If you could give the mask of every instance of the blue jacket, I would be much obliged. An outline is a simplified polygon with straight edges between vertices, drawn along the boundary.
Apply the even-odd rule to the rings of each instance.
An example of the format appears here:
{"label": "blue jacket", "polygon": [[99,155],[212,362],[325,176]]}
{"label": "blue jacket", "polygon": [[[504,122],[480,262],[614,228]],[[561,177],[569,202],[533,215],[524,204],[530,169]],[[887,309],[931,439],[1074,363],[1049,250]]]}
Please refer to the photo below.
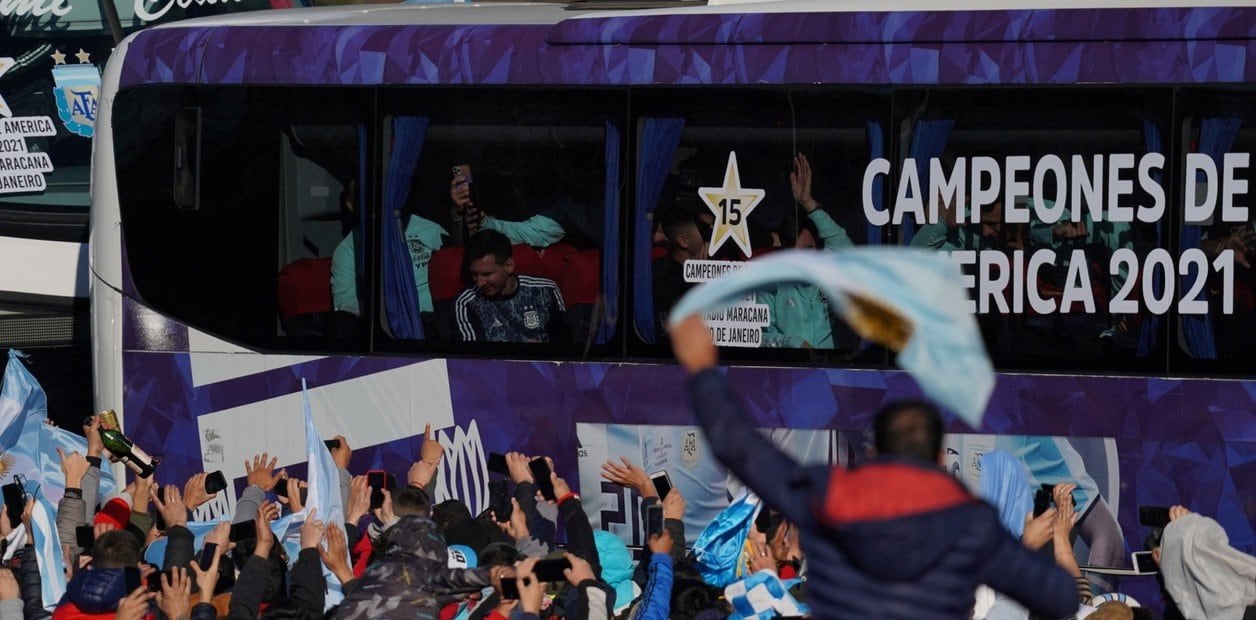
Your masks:
{"label": "blue jacket", "polygon": [[68,582],[61,604],[72,603],[81,611],[90,614],[116,611],[119,601],[129,595],[130,591],[127,587],[125,571],[121,568],[91,569],[80,571]]}
{"label": "blue jacket", "polygon": [[969,619],[977,585],[983,582],[1019,601],[1035,613],[1052,618],[1071,616],[1077,609],[1077,591],[1073,579],[1050,559],[1029,551],[1000,525],[995,509],[972,496],[962,485],[929,463],[878,459],[854,470],[800,466],[757,432],[719,370],[706,370],[690,378],[689,390],[695,412],[716,457],[761,498],[799,528],[808,566],[807,599],[815,618]]}

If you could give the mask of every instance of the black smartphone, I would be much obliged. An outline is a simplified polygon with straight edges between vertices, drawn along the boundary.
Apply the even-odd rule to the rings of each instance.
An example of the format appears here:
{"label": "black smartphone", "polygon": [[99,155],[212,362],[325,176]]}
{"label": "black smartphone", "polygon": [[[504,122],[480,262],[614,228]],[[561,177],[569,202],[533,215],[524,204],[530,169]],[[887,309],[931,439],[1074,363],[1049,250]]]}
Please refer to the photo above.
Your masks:
{"label": "black smartphone", "polygon": [[501,579],[500,584],[501,598],[504,600],[515,600],[519,599],[518,585],[513,577],[508,577]]}
{"label": "black smartphone", "polygon": [[1139,551],[1131,553],[1131,564],[1135,571],[1140,574],[1153,574],[1159,572],[1159,567],[1154,558],[1153,552],[1149,551]]}
{"label": "black smartphone", "polygon": [[203,547],[197,558],[197,563],[201,571],[207,571],[211,566],[218,547],[217,543],[206,542]]}
{"label": "black smartphone", "polygon": [[533,571],[536,577],[542,582],[556,582],[565,581],[566,577],[564,571],[571,568],[570,561],[566,558],[556,558],[538,561],[534,566]]}
{"label": "black smartphone", "polygon": [[1055,485],[1042,485],[1042,488],[1036,491],[1033,500],[1033,516],[1038,517],[1048,510],[1052,504],[1052,491]]}
{"label": "black smartphone", "polygon": [[668,493],[672,490],[673,486],[667,471],[661,470],[650,474],[650,476],[658,495],[660,502],[667,497]]}
{"label": "black smartphone", "polygon": [[76,545],[83,550],[83,555],[91,555],[90,551],[94,545],[94,527],[91,525],[83,525],[75,527]]}
{"label": "black smartphone", "polygon": [[256,529],[254,519],[232,524],[230,529],[229,538],[230,542],[239,542],[256,538]]}
{"label": "black smartphone", "polygon": [[[273,490],[276,495],[280,497],[288,498],[286,478],[281,478],[279,482]],[[308,487],[300,487],[300,500],[303,505],[308,501]]]}
{"label": "black smartphone", "polygon": [[146,585],[149,592],[156,593],[160,593],[162,589],[163,576],[167,576],[166,579],[173,581],[173,575],[171,571],[163,571],[159,572],[154,572],[149,575]]}
{"label": "black smartphone", "polygon": [[551,478],[551,469],[547,460],[543,457],[539,457],[529,461],[529,469],[538,488],[544,498],[551,501],[556,501],[557,499]]}
{"label": "black smartphone", "polygon": [[339,449],[341,445],[340,439],[331,439],[329,440],[325,440],[324,443],[329,451]]}
{"label": "black smartphone", "polygon": [[18,475],[14,475],[14,482],[3,485],[2,489],[5,508],[11,527],[15,528],[20,524],[26,501],[24,485],[24,479]]}
{"label": "black smartphone", "polygon": [[509,470],[505,455],[498,453],[490,452],[487,457],[487,471],[504,475],[509,475]]}
{"label": "black smartphone", "polygon": [[646,536],[647,540],[651,537],[663,533],[663,518],[662,507],[658,505],[653,505],[646,508],[645,517],[645,522]]}
{"label": "black smartphone", "polygon": [[206,477],[204,482],[205,492],[211,496],[227,488],[227,484],[224,473],[220,470],[211,473]]}
{"label": "black smartphone", "polygon": [[1139,506],[1138,511],[1140,525],[1153,528],[1163,527],[1170,522],[1169,515],[1169,508],[1160,506]]}
{"label": "black smartphone", "polygon": [[382,490],[387,488],[391,493],[392,489],[387,486],[389,476],[385,470],[371,470],[367,472],[367,479],[368,485],[371,489],[371,499],[370,508],[373,510],[381,507],[384,499]]}
{"label": "black smartphone", "polygon": [[494,514],[496,521],[500,523],[506,523],[510,521],[513,508],[507,488],[507,483],[503,480],[489,481],[490,507]]}
{"label": "black smartphone", "polygon": [[125,588],[128,594],[138,588],[143,584],[143,579],[139,568],[135,566],[123,566]]}

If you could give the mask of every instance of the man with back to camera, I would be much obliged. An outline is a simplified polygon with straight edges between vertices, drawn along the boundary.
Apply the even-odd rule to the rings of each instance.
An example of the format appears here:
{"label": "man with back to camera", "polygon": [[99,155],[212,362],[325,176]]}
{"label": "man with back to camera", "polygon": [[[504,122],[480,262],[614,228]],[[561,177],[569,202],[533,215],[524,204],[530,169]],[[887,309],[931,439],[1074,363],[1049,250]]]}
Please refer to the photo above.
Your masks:
{"label": "man with back to camera", "polygon": [[516,274],[510,241],[503,233],[486,229],[474,234],[465,247],[463,259],[463,273],[471,285],[456,299],[454,307],[456,325],[464,341],[520,342],[565,342],[568,338],[563,299],[555,282],[545,278]]}
{"label": "man with back to camera", "polygon": [[810,572],[807,591],[815,618],[950,618],[966,620],[971,614],[976,586],[982,582],[1022,603],[1033,613],[1052,618],[1071,616],[1077,609],[1077,590],[1073,579],[1052,561],[1025,548],[1000,525],[997,512],[940,469],[943,424],[937,410],[925,402],[903,402],[882,407],[874,421],[876,455],[867,463],[852,470],[824,465],[803,467],[783,453],[757,431],[716,365],[719,356],[700,317],[694,314],[671,329],[672,346],[678,361],[690,374],[688,388],[695,413],[718,460],[760,497],[798,527]]}

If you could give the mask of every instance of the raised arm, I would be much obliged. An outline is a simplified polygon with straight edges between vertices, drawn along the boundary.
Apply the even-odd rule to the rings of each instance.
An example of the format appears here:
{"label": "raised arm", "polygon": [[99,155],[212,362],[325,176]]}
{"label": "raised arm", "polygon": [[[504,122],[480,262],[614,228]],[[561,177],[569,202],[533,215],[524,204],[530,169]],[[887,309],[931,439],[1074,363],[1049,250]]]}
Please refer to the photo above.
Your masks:
{"label": "raised arm", "polygon": [[809,486],[811,482],[805,469],[766,439],[754,428],[740,399],[735,396],[725,379],[717,370],[718,354],[705,326],[699,316],[693,314],[671,329],[673,349],[680,364],[690,373],[689,390],[692,406],[717,459],[768,504],[777,507],[787,519],[796,523],[809,523],[814,519],[807,503],[808,491],[799,486]]}

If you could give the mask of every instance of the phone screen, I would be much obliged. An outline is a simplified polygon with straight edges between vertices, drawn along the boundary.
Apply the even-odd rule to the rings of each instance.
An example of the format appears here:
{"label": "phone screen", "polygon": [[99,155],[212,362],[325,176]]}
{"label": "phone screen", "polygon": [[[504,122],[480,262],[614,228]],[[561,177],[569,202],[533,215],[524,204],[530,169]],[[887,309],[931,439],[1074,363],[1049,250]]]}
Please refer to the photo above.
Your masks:
{"label": "phone screen", "polygon": [[509,475],[509,470],[505,455],[498,453],[489,453],[487,459],[487,470],[490,472],[496,473],[504,475]]}
{"label": "phone screen", "polygon": [[514,578],[506,577],[500,581],[501,598],[505,600],[515,600],[519,599],[519,595],[518,586]]}
{"label": "phone screen", "polygon": [[1169,523],[1169,508],[1158,506],[1139,506],[1139,524],[1146,527],[1163,527]]}
{"label": "phone screen", "polygon": [[1158,572],[1158,567],[1154,559],[1152,552],[1134,552],[1132,555],[1132,563],[1135,570],[1139,573],[1145,574]]}
{"label": "phone screen", "polygon": [[534,565],[533,571],[537,578],[542,582],[554,582],[565,581],[566,577],[564,571],[572,567],[568,558],[556,558],[554,559],[541,560]]}
{"label": "phone screen", "polygon": [[334,450],[339,449],[341,444],[339,439],[333,439],[329,440],[325,440],[324,443],[329,450]]}
{"label": "phone screen", "polygon": [[75,527],[76,541],[76,545],[80,548],[84,550],[86,555],[91,555],[85,552],[91,550],[94,545],[94,528],[90,525],[84,525]]}
{"label": "phone screen", "polygon": [[14,482],[3,486],[3,496],[4,502],[11,527],[16,528],[21,522],[21,518],[25,508],[25,493],[21,482]]}
{"label": "phone screen", "polygon": [[513,510],[505,481],[498,480],[489,482],[489,488],[491,507],[496,519],[499,523],[506,523],[510,521]]}
{"label": "phone screen", "polygon": [[556,501],[557,499],[551,478],[551,470],[547,461],[542,457],[529,461],[529,468],[531,472],[535,483],[544,498],[551,501]]}
{"label": "phone screen", "polygon": [[647,539],[652,536],[663,533],[663,516],[661,506],[655,505],[647,508],[645,522]]}
{"label": "phone screen", "polygon": [[233,523],[230,530],[229,539],[233,543],[256,538],[256,532],[255,523],[252,519],[238,523]]}
{"label": "phone screen", "polygon": [[673,487],[669,476],[666,471],[658,471],[650,475],[655,488],[661,501],[666,498]]}
{"label": "phone screen", "polygon": [[198,557],[197,562],[201,571],[207,571],[211,566],[218,547],[217,543],[205,543]]}
{"label": "phone screen", "polygon": [[372,470],[367,473],[367,479],[368,485],[371,489],[371,500],[370,509],[376,509],[382,506],[384,498],[383,491],[387,483],[387,475],[385,471],[381,470]]}

